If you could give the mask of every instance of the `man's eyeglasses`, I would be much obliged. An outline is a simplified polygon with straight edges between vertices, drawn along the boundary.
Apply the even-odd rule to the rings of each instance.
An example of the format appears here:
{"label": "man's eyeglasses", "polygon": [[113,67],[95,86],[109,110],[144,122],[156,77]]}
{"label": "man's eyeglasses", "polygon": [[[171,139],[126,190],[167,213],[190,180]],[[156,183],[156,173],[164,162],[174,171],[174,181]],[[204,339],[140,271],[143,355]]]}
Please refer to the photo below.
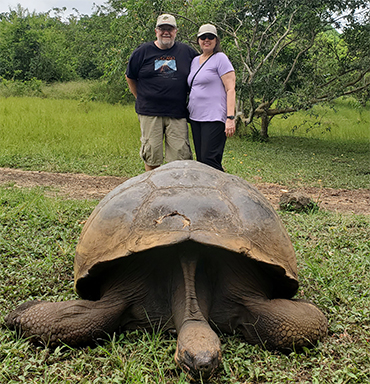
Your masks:
{"label": "man's eyeglasses", "polygon": [[165,31],[169,32],[173,32],[175,29],[174,27],[170,26],[160,26],[156,28],[158,29],[158,30],[162,32],[166,32]]}
{"label": "man's eyeglasses", "polygon": [[213,40],[217,37],[216,36],[212,34],[203,34],[205,35],[201,35],[199,38],[199,39],[204,40],[206,39]]}

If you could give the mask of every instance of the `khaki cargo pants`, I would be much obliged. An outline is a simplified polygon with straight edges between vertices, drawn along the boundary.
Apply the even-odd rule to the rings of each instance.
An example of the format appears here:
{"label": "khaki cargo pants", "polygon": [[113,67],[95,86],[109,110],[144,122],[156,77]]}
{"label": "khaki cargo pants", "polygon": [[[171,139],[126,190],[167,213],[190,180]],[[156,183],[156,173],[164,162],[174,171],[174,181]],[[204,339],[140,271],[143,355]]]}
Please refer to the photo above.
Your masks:
{"label": "khaki cargo pants", "polygon": [[192,159],[192,154],[189,140],[188,125],[185,118],[180,119],[158,116],[154,116],[138,115],[141,129],[141,143],[140,156],[146,165],[153,167],[163,164],[163,139],[165,142],[165,161],[169,162],[177,160],[188,160]]}

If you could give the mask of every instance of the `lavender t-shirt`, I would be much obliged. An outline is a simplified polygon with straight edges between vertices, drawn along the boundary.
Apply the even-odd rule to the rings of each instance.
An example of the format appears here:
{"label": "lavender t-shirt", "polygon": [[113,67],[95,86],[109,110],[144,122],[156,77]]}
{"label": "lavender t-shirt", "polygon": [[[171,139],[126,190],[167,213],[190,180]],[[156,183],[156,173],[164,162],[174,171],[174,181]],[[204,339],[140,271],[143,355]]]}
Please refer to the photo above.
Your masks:
{"label": "lavender t-shirt", "polygon": [[[235,70],[227,56],[223,52],[218,52],[211,57],[205,64],[198,73],[195,78],[190,92],[188,106],[191,120],[198,121],[219,121],[226,122],[227,109],[226,100],[226,92],[221,77],[225,74]],[[188,79],[189,86],[195,74],[200,66],[199,55],[192,60],[190,72]]]}

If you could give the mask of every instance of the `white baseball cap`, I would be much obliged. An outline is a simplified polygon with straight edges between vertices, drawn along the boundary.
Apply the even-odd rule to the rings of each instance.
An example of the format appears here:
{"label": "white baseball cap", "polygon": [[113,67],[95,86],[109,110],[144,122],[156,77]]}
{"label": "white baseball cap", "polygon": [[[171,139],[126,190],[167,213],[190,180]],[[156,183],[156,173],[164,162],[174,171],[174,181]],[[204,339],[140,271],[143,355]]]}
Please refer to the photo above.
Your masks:
{"label": "white baseball cap", "polygon": [[208,33],[211,34],[215,35],[217,38],[217,31],[215,26],[211,24],[205,24],[200,27],[198,32],[197,37],[201,37],[200,36]]}
{"label": "white baseball cap", "polygon": [[162,25],[169,25],[175,28],[177,28],[177,25],[175,17],[169,14],[163,14],[158,17],[156,27],[158,27]]}

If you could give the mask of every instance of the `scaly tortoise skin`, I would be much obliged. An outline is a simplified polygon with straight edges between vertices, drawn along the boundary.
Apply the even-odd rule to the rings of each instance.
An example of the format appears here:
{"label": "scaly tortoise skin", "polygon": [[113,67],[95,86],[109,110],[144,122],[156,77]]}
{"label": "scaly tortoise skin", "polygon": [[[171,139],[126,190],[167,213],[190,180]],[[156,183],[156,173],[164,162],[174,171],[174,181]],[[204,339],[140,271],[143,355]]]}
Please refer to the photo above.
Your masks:
{"label": "scaly tortoise skin", "polygon": [[36,301],[23,304],[6,317],[6,324],[11,328],[20,329],[24,335],[52,346],[64,343],[74,346],[85,344],[117,331],[162,326],[166,329],[175,329],[178,335],[175,359],[179,366],[193,378],[208,377],[219,366],[221,359],[220,341],[216,332],[230,333],[240,331],[248,343],[262,345],[267,348],[281,350],[312,346],[327,334],[327,320],[320,310],[310,302],[292,299],[298,288],[296,258],[290,239],[278,216],[267,200],[249,183],[233,175],[227,174],[195,161],[176,161],[126,181],[111,192],[98,204],[85,225],[76,249],[75,264],[75,289],[82,299],[56,303]]}

